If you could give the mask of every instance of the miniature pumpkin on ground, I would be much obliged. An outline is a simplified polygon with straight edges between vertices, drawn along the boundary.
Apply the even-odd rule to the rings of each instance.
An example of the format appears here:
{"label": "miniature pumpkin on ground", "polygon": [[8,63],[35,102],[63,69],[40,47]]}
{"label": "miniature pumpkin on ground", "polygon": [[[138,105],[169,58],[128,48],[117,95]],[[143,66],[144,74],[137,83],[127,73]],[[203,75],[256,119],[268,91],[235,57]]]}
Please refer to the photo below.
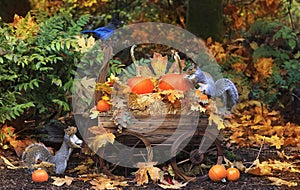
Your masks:
{"label": "miniature pumpkin on ground", "polygon": [[235,181],[239,179],[240,175],[240,173],[238,169],[236,168],[228,168],[227,171],[227,179],[230,181]]}
{"label": "miniature pumpkin on ground", "polygon": [[218,182],[225,178],[226,178],[227,174],[227,172],[224,166],[222,165],[215,165],[211,167],[208,174],[209,178],[213,181]]}
{"label": "miniature pumpkin on ground", "polygon": [[128,79],[128,86],[130,87],[131,91],[137,94],[141,94],[152,93],[154,88],[154,84],[153,83],[149,78],[140,76],[138,76]]}
{"label": "miniature pumpkin on ground", "polygon": [[32,180],[35,182],[44,182],[48,181],[49,175],[48,177],[48,173],[44,170],[42,169],[39,169],[35,170],[32,174]]}

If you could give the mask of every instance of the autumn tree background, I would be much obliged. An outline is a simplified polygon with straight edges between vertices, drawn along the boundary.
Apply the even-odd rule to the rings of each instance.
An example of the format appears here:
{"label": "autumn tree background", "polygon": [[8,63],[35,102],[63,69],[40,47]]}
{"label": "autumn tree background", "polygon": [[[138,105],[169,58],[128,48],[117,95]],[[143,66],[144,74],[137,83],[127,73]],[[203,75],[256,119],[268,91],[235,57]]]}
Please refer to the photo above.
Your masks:
{"label": "autumn tree background", "polygon": [[[234,82],[240,94],[239,103],[225,122],[222,139],[229,151],[224,154],[234,160],[233,152],[241,147],[254,147],[258,149],[264,145],[273,150],[281,160],[269,159],[266,155],[263,163],[258,158],[248,171],[254,175],[263,176],[278,172],[300,173],[299,169],[294,164],[294,160],[299,159],[300,135],[300,12],[300,0],[157,0],[24,0],[16,1],[2,0],[0,4],[0,139],[0,150],[13,149],[19,157],[23,148],[29,143],[26,131],[43,127],[54,127],[49,125],[53,120],[60,121],[64,118],[71,116],[73,111],[71,104],[74,78],[77,70],[76,66],[78,62],[83,61],[93,66],[93,61],[83,59],[84,51],[95,43],[95,39],[81,34],[81,30],[92,29],[103,26],[109,23],[115,13],[119,13],[121,19],[127,24],[143,22],[159,22],[168,23],[186,29],[203,40],[220,66],[224,76]],[[111,60],[109,73],[117,76],[121,69],[133,61],[120,53]],[[158,44],[151,50],[144,45],[137,54],[138,58],[157,52],[164,53],[171,50]],[[95,61],[102,61],[104,55],[100,53]],[[183,59],[190,60],[185,55],[181,55]],[[290,155],[286,154],[287,147]]]}
{"label": "autumn tree background", "polygon": [[[2,123],[14,121],[22,116],[22,118],[43,120],[50,117],[55,117],[70,111],[68,95],[72,81],[72,73],[67,78],[58,72],[51,76],[47,82],[38,77],[45,75],[45,71],[38,71],[42,74],[38,76],[31,75],[32,69],[38,63],[29,55],[36,54],[45,60],[45,55],[34,48],[41,46],[55,47],[58,41],[57,35],[62,34],[60,38],[70,39],[71,46],[63,46],[55,48],[48,54],[51,58],[44,65],[55,70],[53,63],[64,64],[65,72],[70,73],[74,70],[74,61],[80,58],[80,52],[69,56],[70,52],[61,53],[77,45],[72,36],[79,34],[81,29],[92,29],[104,25],[109,22],[114,13],[119,12],[121,17],[127,24],[146,21],[163,22],[172,24],[185,28],[205,40],[218,62],[222,67],[225,76],[231,79],[237,84],[241,97],[240,101],[251,99],[259,100],[276,109],[282,110],[282,115],[291,116],[299,111],[298,105],[299,93],[299,17],[299,2],[290,0],[270,0],[238,1],[234,0],[220,1],[195,1],[191,0],[141,1],[135,0],[129,1],[121,0],[111,1],[97,0],[83,1],[61,0],[50,1],[46,0],[31,0],[27,1],[20,1],[14,13],[11,1],[1,1],[1,25],[2,35],[1,55],[2,71],[7,71],[11,64],[18,67],[1,78],[1,109],[2,114],[0,119]],[[59,90],[58,94],[50,97],[30,98],[30,94],[36,94],[44,86],[51,83],[59,84],[52,92]],[[33,49],[25,51],[20,48],[9,49],[6,44],[15,43],[25,47],[31,46]],[[25,60],[27,64],[19,65],[21,60]],[[78,22],[75,30],[72,22]],[[42,36],[47,34],[46,30],[50,30],[48,36]],[[27,14],[29,3],[31,10]],[[58,30],[60,34],[53,34]],[[24,89],[27,94],[24,98]],[[44,41],[37,40],[42,37]],[[21,44],[19,44],[19,40],[23,40]],[[55,20],[60,22],[55,24]],[[294,120],[298,118],[288,118]]]}

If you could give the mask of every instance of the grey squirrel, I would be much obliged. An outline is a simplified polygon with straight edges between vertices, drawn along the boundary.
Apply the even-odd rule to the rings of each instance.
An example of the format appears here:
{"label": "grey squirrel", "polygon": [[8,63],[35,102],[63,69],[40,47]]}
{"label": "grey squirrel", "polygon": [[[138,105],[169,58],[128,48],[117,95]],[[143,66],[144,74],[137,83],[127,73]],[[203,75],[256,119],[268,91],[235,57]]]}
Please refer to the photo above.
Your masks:
{"label": "grey squirrel", "polygon": [[82,144],[82,140],[79,139],[75,134],[77,130],[75,127],[68,127],[65,131],[63,142],[60,148],[55,155],[52,155],[46,147],[42,144],[36,143],[28,146],[25,150],[22,155],[22,159],[26,167],[33,169],[35,164],[38,164],[42,162],[46,162],[51,163],[55,165],[55,173],[58,174],[63,174],[67,166],[67,162],[70,156],[70,155],[74,148],[80,148]]}
{"label": "grey squirrel", "polygon": [[201,70],[199,66],[195,65],[193,65],[187,69],[185,77],[191,80],[194,84],[199,86],[198,89],[208,95],[212,97],[220,97],[225,98],[229,101],[226,103],[230,106],[227,107],[231,108],[238,103],[239,94],[238,96],[238,91],[232,81],[226,78],[223,78],[219,79],[215,82],[210,74],[205,72]]}

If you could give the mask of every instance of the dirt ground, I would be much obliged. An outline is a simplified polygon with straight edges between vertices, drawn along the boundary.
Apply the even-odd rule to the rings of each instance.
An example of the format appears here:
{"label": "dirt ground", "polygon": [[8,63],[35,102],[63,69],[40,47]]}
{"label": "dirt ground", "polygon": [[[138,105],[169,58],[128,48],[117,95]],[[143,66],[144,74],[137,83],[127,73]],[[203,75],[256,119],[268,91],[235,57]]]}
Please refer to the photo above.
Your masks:
{"label": "dirt ground", "polygon": [[[47,189],[51,190],[66,189],[74,190],[83,189],[92,189],[92,185],[87,181],[85,182],[78,179],[78,173],[70,173],[71,169],[76,167],[81,162],[78,160],[87,159],[88,157],[79,152],[75,152],[71,157],[69,161],[67,170],[63,176],[57,176],[60,177],[67,175],[75,178],[70,186],[64,185],[60,187],[53,185],[53,179],[50,178],[48,182],[36,183],[32,181],[30,173],[24,169],[18,169],[14,170],[8,169],[2,159],[0,159],[0,189],[13,189],[20,190],[18,189],[30,190]],[[235,182],[227,182],[223,183],[219,182],[214,182],[207,180],[203,182],[197,181],[188,183],[188,185],[181,189],[204,190],[223,190],[227,189],[244,190],[277,190],[281,189],[285,190],[290,189],[299,189],[299,187],[277,186],[271,184],[273,183],[264,176],[254,176],[249,174],[241,173],[241,176],[239,180]],[[249,166],[257,156],[258,149],[250,148],[246,148],[231,150],[227,150],[224,147],[225,153],[230,152],[231,156],[234,155],[235,159],[241,161]],[[274,173],[274,176],[282,179],[295,181],[300,183],[300,173],[284,173]],[[133,190],[142,189],[146,190],[161,189],[157,184],[152,183],[152,182],[144,186],[137,186],[131,182],[129,187],[122,188],[126,190]],[[20,164],[20,159],[15,156],[14,152],[0,150],[0,156],[4,156],[16,165]],[[270,150],[262,150],[260,154],[260,159],[265,160],[269,158],[276,159],[276,151]]]}

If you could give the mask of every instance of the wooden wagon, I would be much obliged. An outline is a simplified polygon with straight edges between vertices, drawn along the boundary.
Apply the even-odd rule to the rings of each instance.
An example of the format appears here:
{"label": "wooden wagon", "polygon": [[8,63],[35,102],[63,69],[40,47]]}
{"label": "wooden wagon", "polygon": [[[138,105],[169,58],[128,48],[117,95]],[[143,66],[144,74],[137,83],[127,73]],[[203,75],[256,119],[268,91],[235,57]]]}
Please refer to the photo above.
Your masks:
{"label": "wooden wagon", "polygon": [[[98,126],[102,127],[116,136],[113,144],[108,143],[100,150],[101,164],[102,169],[113,174],[120,174],[120,169],[123,169],[125,175],[131,172],[131,168],[136,166],[140,163],[155,162],[161,166],[165,165],[172,166],[176,176],[184,180],[193,180],[198,178],[203,179],[207,178],[207,171],[210,166],[216,164],[221,164],[223,160],[222,150],[220,142],[216,137],[218,130],[214,124],[208,125],[208,115],[204,114],[194,114],[195,112],[186,113],[150,114],[141,114],[133,112],[129,114],[131,119],[127,126],[120,131],[113,118],[113,111],[105,113],[100,113],[98,117]],[[101,91],[96,91],[95,98],[96,103],[100,99],[103,94]],[[203,151],[203,146],[208,144],[209,146]],[[104,83],[103,77],[97,82]],[[103,68],[107,71],[107,67]]]}
{"label": "wooden wagon", "polygon": [[[130,167],[126,167],[126,163],[129,166],[134,166],[140,162],[155,162],[160,159],[159,156],[168,157],[169,159],[164,163],[159,163],[159,165],[167,164],[171,165],[176,175],[182,179],[187,180],[193,180],[197,178],[203,179],[207,179],[207,173],[203,167],[215,164],[221,164],[223,160],[221,144],[217,138],[216,140],[213,133],[217,133],[217,131],[206,131],[208,124],[208,118],[204,116],[202,117],[195,116],[169,115],[151,117],[151,122],[149,118],[144,116],[135,116],[135,120],[125,129],[121,132],[118,132],[117,127],[111,119],[111,115],[100,115],[98,118],[98,125],[115,134],[116,138],[114,144],[109,144],[103,147],[100,157],[101,157],[101,167],[106,170],[114,174],[118,174],[121,164],[126,176],[131,172]],[[213,140],[214,141],[206,152],[200,152],[199,148],[204,136]],[[162,151],[154,151],[156,146],[165,146]],[[179,117],[181,125],[178,125]],[[159,123],[159,127],[155,125]],[[196,123],[196,128],[190,126],[195,126]]]}

